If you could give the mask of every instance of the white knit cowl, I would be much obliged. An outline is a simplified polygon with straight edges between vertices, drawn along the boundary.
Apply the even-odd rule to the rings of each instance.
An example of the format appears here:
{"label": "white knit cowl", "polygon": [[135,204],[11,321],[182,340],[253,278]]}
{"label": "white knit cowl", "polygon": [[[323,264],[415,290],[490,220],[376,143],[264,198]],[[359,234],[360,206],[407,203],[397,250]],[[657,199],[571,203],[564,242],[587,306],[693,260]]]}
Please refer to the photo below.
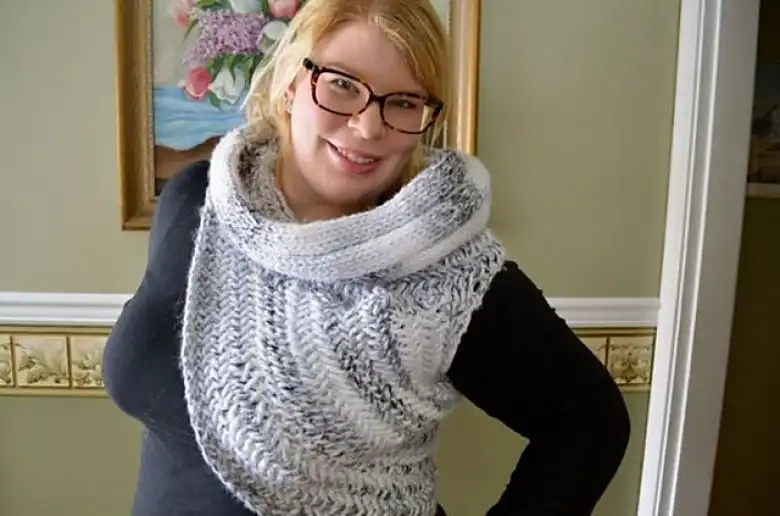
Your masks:
{"label": "white knit cowl", "polygon": [[429,150],[424,170],[383,205],[359,214],[309,223],[296,222],[272,178],[278,150],[275,140],[253,141],[242,127],[223,137],[213,154],[206,198],[194,247],[185,303],[181,363],[187,404],[196,439],[205,460],[229,491],[254,513],[264,516],[332,515],[431,516],[437,511],[434,441],[440,423],[459,399],[446,374],[458,345],[493,278],[504,263],[504,250],[486,227],[490,208],[489,174],[476,158],[453,151]]}

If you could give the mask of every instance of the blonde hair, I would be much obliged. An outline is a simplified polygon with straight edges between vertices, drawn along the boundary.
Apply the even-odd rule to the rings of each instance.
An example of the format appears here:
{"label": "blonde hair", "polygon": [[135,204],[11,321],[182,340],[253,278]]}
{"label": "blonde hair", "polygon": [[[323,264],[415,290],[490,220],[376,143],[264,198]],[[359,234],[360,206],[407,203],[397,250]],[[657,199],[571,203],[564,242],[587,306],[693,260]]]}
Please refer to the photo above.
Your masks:
{"label": "blonde hair", "polygon": [[[285,106],[287,89],[292,85],[301,69],[303,61],[320,41],[348,23],[363,22],[377,27],[396,47],[419,83],[431,96],[444,101],[444,107],[430,131],[432,139],[436,139],[443,129],[448,107],[449,54],[447,32],[429,0],[309,0],[294,17],[284,35],[267,55],[254,74],[244,107],[248,126],[252,133],[266,137],[275,133],[283,149],[288,148],[290,133],[290,120]],[[419,144],[402,179],[403,184],[418,173],[423,163],[423,147]]]}

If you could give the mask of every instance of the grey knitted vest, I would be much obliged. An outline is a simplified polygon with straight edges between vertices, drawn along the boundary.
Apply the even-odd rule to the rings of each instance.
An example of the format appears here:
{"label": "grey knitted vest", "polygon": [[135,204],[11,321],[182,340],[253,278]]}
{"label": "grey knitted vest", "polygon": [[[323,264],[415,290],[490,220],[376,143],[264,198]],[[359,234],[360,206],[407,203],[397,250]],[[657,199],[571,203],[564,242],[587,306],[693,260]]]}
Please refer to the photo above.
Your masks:
{"label": "grey knitted vest", "polygon": [[188,411],[202,455],[226,488],[250,510],[262,516],[326,515],[431,516],[436,512],[436,470],[433,443],[440,423],[459,398],[445,375],[470,318],[504,260],[504,251],[486,227],[489,211],[489,175],[477,159],[452,151],[430,150],[426,168],[385,204],[360,214],[313,223],[297,223],[273,183],[272,173],[278,149],[273,141],[252,142],[241,128],[223,137],[212,156],[208,189],[193,253],[185,305],[181,362]]}

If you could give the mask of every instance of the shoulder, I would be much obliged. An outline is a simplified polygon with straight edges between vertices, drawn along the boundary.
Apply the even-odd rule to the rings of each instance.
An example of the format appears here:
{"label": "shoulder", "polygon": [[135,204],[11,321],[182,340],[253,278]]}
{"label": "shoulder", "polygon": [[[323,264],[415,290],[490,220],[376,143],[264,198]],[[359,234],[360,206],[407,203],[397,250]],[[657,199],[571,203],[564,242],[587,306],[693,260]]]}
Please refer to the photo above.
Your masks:
{"label": "shoulder", "polygon": [[188,237],[197,229],[200,218],[200,210],[203,205],[208,184],[209,168],[209,161],[198,161],[187,165],[165,182],[157,201],[150,233],[150,255],[154,253],[166,241],[181,235]]}
{"label": "shoulder", "polygon": [[511,311],[515,312],[519,308],[535,308],[548,309],[547,301],[542,292],[530,278],[523,271],[515,261],[506,260],[500,270],[492,279],[490,285],[483,298],[482,302],[481,313],[489,315],[496,315],[500,312],[507,312],[507,303],[511,304]]}
{"label": "shoulder", "polygon": [[165,182],[158,199],[155,218],[157,222],[162,223],[167,222],[165,216],[183,209],[191,209],[202,204],[208,184],[208,177],[209,165],[208,161],[198,161],[186,165],[178,172]]}
{"label": "shoulder", "polygon": [[459,344],[452,365],[452,372],[471,372],[475,363],[490,364],[497,360],[508,360],[515,365],[522,354],[533,355],[539,345],[552,339],[558,341],[562,337],[570,345],[572,334],[566,323],[556,312],[544,294],[515,261],[506,260],[499,272],[494,275],[478,309],[472,315],[468,327]]}
{"label": "shoulder", "polygon": [[[560,408],[569,394],[586,391],[598,384],[615,386],[605,367],[549,302],[543,293],[515,262],[507,261],[501,271],[495,275],[479,309],[473,313],[468,329],[460,342],[447,375],[458,390],[480,407],[488,408],[488,412],[501,413],[507,418],[514,418],[515,404],[522,405],[530,418],[517,425],[525,427],[539,414],[554,407]],[[566,378],[565,386],[554,386],[549,382],[555,378]]]}
{"label": "shoulder", "polygon": [[478,309],[472,315],[469,327],[460,347],[473,347],[485,349],[483,346],[470,346],[472,341],[481,342],[488,336],[499,342],[505,341],[506,335],[523,335],[526,340],[536,341],[555,333],[571,334],[566,321],[560,317],[542,290],[521,268],[516,261],[507,259],[498,273],[494,275]]}

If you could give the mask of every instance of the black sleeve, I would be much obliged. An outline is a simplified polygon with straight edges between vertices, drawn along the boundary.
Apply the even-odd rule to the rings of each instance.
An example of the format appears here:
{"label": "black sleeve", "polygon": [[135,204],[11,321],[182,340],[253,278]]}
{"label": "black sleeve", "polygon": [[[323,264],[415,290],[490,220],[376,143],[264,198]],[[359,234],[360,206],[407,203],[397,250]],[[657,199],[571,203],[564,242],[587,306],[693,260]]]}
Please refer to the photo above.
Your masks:
{"label": "black sleeve", "polygon": [[630,431],[630,421],[624,400],[617,386],[605,367],[549,305],[541,292],[513,261],[508,263],[494,279],[480,309],[475,313],[447,374],[455,386],[470,402],[529,440],[500,499],[488,512],[488,516],[585,516],[590,514],[611,481],[625,454]]}
{"label": "black sleeve", "polygon": [[105,388],[109,396],[120,409],[151,427],[182,435],[190,433],[183,397],[183,386],[178,374],[178,340],[186,282],[192,250],[206,188],[208,164],[203,161],[189,165],[167,182],[159,197],[150,232],[148,260],[144,276],[137,290],[124,306],[107,340],[103,356],[103,368]]}

